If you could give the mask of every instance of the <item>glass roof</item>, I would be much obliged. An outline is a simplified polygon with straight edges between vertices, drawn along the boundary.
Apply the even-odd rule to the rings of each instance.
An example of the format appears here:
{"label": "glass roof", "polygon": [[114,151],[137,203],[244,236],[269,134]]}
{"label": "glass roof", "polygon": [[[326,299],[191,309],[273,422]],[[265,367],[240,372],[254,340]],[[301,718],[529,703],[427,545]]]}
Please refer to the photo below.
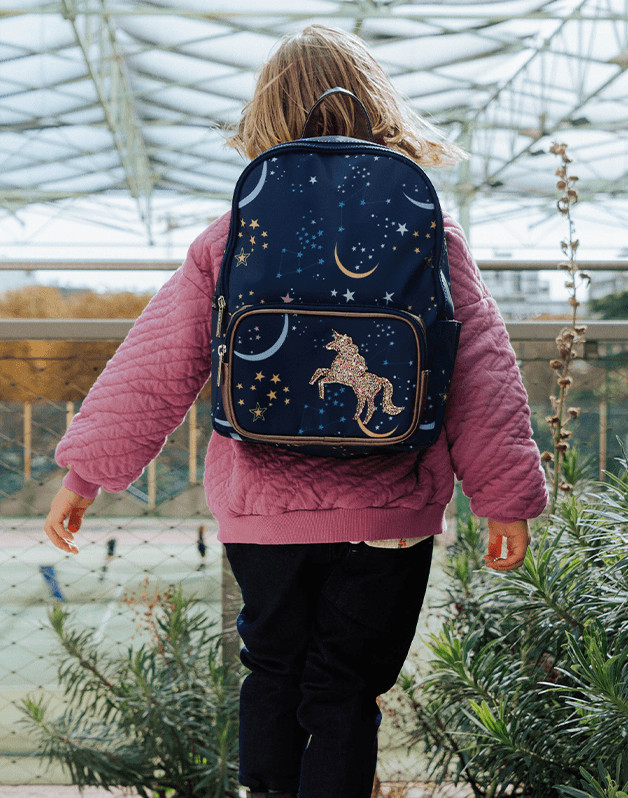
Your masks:
{"label": "glass roof", "polygon": [[[431,173],[453,207],[480,223],[494,218],[494,199],[516,214],[516,197],[540,215],[554,213],[554,156],[546,154],[553,139],[565,140],[577,167],[582,202],[621,202],[621,224],[628,176],[628,3],[623,0],[507,0],[425,3],[385,0],[156,0],[0,0],[0,215],[19,236],[20,221],[31,211],[73,214],[79,219],[136,229],[147,241],[158,242],[176,226],[190,227],[226,208],[243,161],[223,144],[225,127],[235,122],[253,90],[255,71],[281,36],[314,21],[325,22],[362,35],[413,108],[426,115],[473,155],[467,164]],[[117,198],[124,206],[124,224],[110,211]]]}

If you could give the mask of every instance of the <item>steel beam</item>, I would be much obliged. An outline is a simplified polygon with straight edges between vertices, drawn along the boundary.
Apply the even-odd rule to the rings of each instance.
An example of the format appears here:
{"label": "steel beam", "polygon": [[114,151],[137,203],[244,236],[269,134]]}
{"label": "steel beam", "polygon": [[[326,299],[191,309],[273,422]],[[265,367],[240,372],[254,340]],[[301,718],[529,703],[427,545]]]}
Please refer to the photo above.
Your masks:
{"label": "steel beam", "polygon": [[116,41],[115,30],[111,22],[111,14],[105,5],[105,0],[61,0],[63,15],[71,24],[102,108],[125,172],[127,185],[138,206],[139,212],[148,234],[148,238],[152,243],[151,220],[151,195],[156,178],[151,167],[133,100],[133,92],[126,72],[123,54]]}
{"label": "steel beam", "polygon": [[[325,16],[331,18],[348,18],[360,16],[367,7],[369,17],[399,19],[433,24],[436,19],[446,19],[451,10],[439,3],[411,5],[405,2],[380,4],[370,3],[366,4],[361,0],[354,0],[354,3],[342,2],[335,10],[326,12]],[[252,13],[250,8],[238,9],[237,5],[226,11],[202,11],[197,8],[173,7],[169,5],[159,6],[140,2],[132,4],[109,2],[105,11],[91,7],[86,13],[92,16],[107,14],[118,16],[156,17],[174,15],[196,20],[228,22],[235,20],[246,20]],[[472,22],[484,22],[489,26],[512,21],[512,14],[486,13],[485,7],[477,8],[472,5],[457,5],[455,12],[457,19]],[[56,14],[60,11],[57,1],[36,6],[0,8],[0,18],[38,14]],[[298,12],[274,11],[270,8],[260,8],[253,13],[256,18],[275,21],[279,18],[292,21],[311,20],[314,15],[309,11]],[[596,21],[600,20],[625,21],[627,15],[608,9],[607,10],[579,11],[572,17],[580,21]],[[551,8],[546,10],[528,11],[521,18],[538,21],[564,19],[564,14]]]}
{"label": "steel beam", "polygon": [[[564,56],[569,55],[557,49],[557,42],[566,25],[575,21],[584,20],[587,6],[593,6],[595,11],[598,6],[597,2],[583,0],[572,12],[563,18],[551,35],[546,38],[514,75],[496,90],[482,109],[473,117],[472,122],[475,129],[484,128],[488,131],[502,128],[491,123],[491,116],[496,110],[505,108],[499,101],[505,100],[517,103],[511,98],[520,96],[519,90],[515,88],[518,83],[525,85],[527,75],[531,69],[536,67],[539,60],[556,54]],[[538,146],[538,141],[543,138],[558,136],[583,107],[620,78],[628,68],[628,64],[621,63],[616,73],[585,95],[580,84],[578,102],[570,108],[568,113],[554,120],[544,118],[543,91],[538,93],[539,109],[539,126],[538,135],[531,137],[526,146],[515,148],[515,140],[518,136],[519,128],[514,122],[509,128],[512,132],[513,148],[510,156],[491,172],[486,174],[484,182],[487,185],[496,180],[510,166]],[[627,15],[617,15],[612,21],[623,26],[623,47],[628,46]],[[591,20],[596,24],[610,20],[605,14]],[[586,53],[582,53],[582,58],[587,59]],[[547,75],[548,80],[553,76]]]}

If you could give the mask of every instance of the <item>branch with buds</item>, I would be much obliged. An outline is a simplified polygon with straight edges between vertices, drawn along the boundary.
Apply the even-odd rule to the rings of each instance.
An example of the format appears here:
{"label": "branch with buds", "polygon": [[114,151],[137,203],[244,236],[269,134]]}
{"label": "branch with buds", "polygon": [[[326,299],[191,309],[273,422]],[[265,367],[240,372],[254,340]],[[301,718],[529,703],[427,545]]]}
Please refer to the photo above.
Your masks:
{"label": "branch with buds", "polygon": [[578,281],[590,283],[590,276],[579,269],[576,259],[579,242],[576,237],[572,209],[578,200],[578,193],[575,187],[578,177],[569,173],[570,158],[566,154],[567,144],[554,142],[549,151],[561,158],[561,165],[554,171],[558,179],[556,186],[561,195],[557,202],[558,211],[568,222],[568,239],[561,242],[564,259],[557,267],[566,273],[565,287],[569,290],[568,303],[571,309],[571,327],[564,328],[556,339],[558,358],[550,360],[550,366],[556,376],[557,390],[549,397],[552,404],[552,414],[546,419],[551,431],[554,447],[554,453],[546,451],[540,457],[545,465],[552,489],[550,512],[554,512],[559,490],[568,494],[574,487],[560,475],[564,456],[569,449],[568,439],[573,435],[567,427],[570,420],[578,417],[580,410],[576,407],[567,407],[566,397],[574,381],[568,371],[572,360],[578,356],[578,345],[585,341],[586,326],[577,323],[577,311],[581,304],[577,296]]}

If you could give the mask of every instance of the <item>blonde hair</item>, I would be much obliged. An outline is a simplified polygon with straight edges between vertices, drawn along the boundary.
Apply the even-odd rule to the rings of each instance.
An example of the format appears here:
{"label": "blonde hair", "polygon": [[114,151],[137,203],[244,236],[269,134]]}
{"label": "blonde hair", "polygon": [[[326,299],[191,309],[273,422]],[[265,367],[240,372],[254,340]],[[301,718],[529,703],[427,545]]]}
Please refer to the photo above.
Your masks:
{"label": "blonde hair", "polygon": [[[274,145],[299,138],[308,112],[319,96],[332,87],[339,86],[350,90],[362,101],[369,115],[375,139],[403,153],[421,165],[437,167],[454,164],[468,155],[457,146],[446,140],[437,129],[410,109],[394,88],[389,78],[360,38],[335,28],[317,24],[306,27],[301,33],[284,38],[277,50],[261,67],[253,97],[244,108],[235,133],[226,142],[250,160]],[[318,135],[351,135],[354,128],[355,104],[342,97],[332,96],[322,103]]]}

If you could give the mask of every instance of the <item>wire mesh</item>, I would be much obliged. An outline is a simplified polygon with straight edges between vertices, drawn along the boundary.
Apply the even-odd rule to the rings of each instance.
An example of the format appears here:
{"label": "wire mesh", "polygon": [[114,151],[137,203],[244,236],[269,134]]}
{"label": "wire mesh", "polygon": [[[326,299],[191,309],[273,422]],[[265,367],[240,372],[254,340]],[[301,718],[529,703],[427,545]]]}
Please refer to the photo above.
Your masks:
{"label": "wire mesh", "polygon": [[[94,502],[78,536],[79,556],[67,555],[51,545],[43,531],[43,519],[64,475],[54,461],[54,449],[85,394],[118,344],[113,343],[23,342],[0,345],[0,534],[0,618],[4,643],[0,656],[0,783],[66,782],[68,777],[55,767],[48,771],[21,725],[20,701],[27,695],[45,693],[52,709],[62,701],[56,675],[61,651],[46,615],[54,602],[62,602],[82,626],[94,630],[96,642],[102,642],[110,652],[124,651],[139,631],[132,606],[126,598],[165,591],[169,585],[181,585],[184,596],[198,599],[219,628],[222,623],[223,593],[229,585],[223,578],[222,548],[216,540],[217,527],[206,506],[202,484],[202,459],[209,439],[209,402],[201,397],[156,459],[127,491],[114,495],[102,492]],[[230,610],[232,631],[236,603]]]}
{"label": "wire mesh", "polygon": [[[203,393],[156,459],[127,491],[114,495],[102,493],[93,504],[77,538],[80,554],[73,557],[54,548],[43,532],[43,520],[64,473],[54,463],[54,448],[87,392],[118,344],[114,342],[20,342],[0,344],[0,623],[4,639],[0,654],[0,784],[68,782],[61,768],[48,768],[20,724],[19,702],[27,695],[44,692],[53,709],[62,703],[56,675],[60,651],[46,614],[55,601],[65,603],[85,628],[90,628],[110,651],[125,650],[137,632],[133,610],[125,598],[143,592],[162,592],[170,584],[180,585],[185,595],[201,600],[207,612],[233,636],[238,600],[231,576],[226,573],[216,525],[206,506],[202,484],[203,461],[210,433],[210,403]],[[600,469],[612,469],[625,444],[628,416],[628,346],[624,341],[613,344],[591,344],[582,359],[576,361],[570,402],[581,407],[580,417],[572,423],[574,439],[596,478]],[[549,429],[545,421],[555,380],[547,363],[554,355],[553,343],[515,343],[531,406],[533,426],[540,448],[550,448]],[[439,540],[425,606],[411,656],[422,663],[429,659],[426,638],[441,625],[444,587],[442,570],[455,526],[455,513],[466,509],[460,492],[449,508],[449,532]],[[410,773],[420,777],[424,765],[416,753],[407,754],[403,736],[390,721],[399,710],[394,690],[382,701],[386,720],[382,730],[379,775],[383,782],[407,780]]]}

